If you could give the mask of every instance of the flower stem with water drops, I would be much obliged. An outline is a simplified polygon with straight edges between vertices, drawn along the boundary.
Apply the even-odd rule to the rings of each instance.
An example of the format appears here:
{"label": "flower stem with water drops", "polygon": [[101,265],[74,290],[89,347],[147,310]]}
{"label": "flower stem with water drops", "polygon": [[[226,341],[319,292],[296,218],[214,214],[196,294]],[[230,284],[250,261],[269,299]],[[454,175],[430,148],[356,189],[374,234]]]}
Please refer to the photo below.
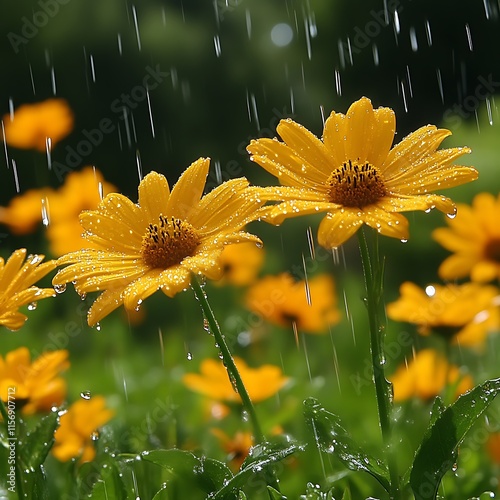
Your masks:
{"label": "flower stem with water drops", "polygon": [[253,428],[254,438],[257,443],[264,441],[264,436],[253,405],[236,366],[224,336],[221,331],[212,309],[205,293],[197,278],[193,276],[191,283],[192,288],[201,306],[202,310],[211,332],[214,336],[217,345],[220,351],[224,365],[228,373],[231,383],[241,398],[243,407],[248,415]]}
{"label": "flower stem with water drops", "polygon": [[370,336],[370,347],[379,419],[389,472],[391,486],[390,499],[400,499],[400,484],[395,453],[394,453],[392,440],[391,417],[393,399],[392,384],[386,379],[384,371],[385,361],[384,344],[385,326],[381,320],[384,316],[383,309],[383,283],[384,265],[380,258],[378,247],[378,234],[374,232],[374,240],[373,251],[371,256],[364,227],[358,231],[358,239],[365,281],[366,294],[365,303],[368,312]]}

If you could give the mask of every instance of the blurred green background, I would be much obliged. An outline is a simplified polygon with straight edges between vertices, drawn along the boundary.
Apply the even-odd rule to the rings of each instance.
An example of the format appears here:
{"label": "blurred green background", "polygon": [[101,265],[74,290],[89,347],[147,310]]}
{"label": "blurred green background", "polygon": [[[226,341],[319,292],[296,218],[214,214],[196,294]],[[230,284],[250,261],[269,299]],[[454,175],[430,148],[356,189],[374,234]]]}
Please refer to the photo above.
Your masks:
{"label": "blurred green background", "polygon": [[[465,160],[480,170],[479,181],[446,193],[455,200],[469,203],[475,193],[486,190],[496,195],[500,188],[500,117],[494,95],[500,87],[500,4],[493,0],[420,1],[416,0],[283,0],[144,0],[134,3],[127,0],[1,0],[0,55],[4,70],[0,79],[0,113],[7,114],[10,108],[55,96],[67,99],[76,117],[74,131],[53,149],[51,171],[41,153],[8,148],[0,156],[0,205],[7,205],[16,192],[12,160],[16,164],[20,190],[47,185],[59,187],[66,172],[94,164],[120,191],[135,200],[140,175],[156,169],[172,182],[196,158],[207,155],[213,159],[209,188],[219,180],[245,175],[254,183],[275,184],[274,179],[249,161],[244,148],[253,137],[274,136],[278,120],[289,115],[320,136],[323,120],[333,109],[342,112],[363,95],[371,98],[374,106],[392,106],[397,116],[397,141],[419,126],[432,123],[454,130],[444,146],[469,145],[474,153]],[[186,394],[180,381],[183,372],[195,370],[200,358],[214,355],[212,341],[202,331],[201,313],[195,315],[192,294],[181,294],[172,301],[156,294],[144,306],[147,320],[138,327],[128,323],[122,309],[104,320],[101,333],[86,327],[85,312],[91,300],[82,301],[70,290],[53,301],[42,301],[21,333],[2,332],[2,352],[26,343],[35,351],[50,346],[69,348],[72,353],[70,399],[87,390],[112,395],[111,404],[126,409],[117,416],[114,431],[118,437],[122,426],[141,425],[149,404],[160,396],[170,407],[168,424],[143,433],[137,448],[185,443],[199,420],[199,397]],[[362,282],[355,240],[343,247],[340,266],[325,260],[313,268],[335,273],[338,283],[340,309],[347,300],[352,314],[329,337],[308,337],[300,347],[295,346],[291,333],[278,331],[248,347],[236,340],[248,316],[239,303],[241,290],[210,288],[217,310],[228,314],[220,320],[237,352],[255,364],[264,361],[277,364],[295,376],[295,386],[285,399],[266,402],[262,411],[269,426],[274,422],[289,424],[288,431],[304,433],[297,421],[302,399],[310,394],[327,399],[361,439],[376,428],[375,407],[359,409],[363,396],[374,397],[369,386],[353,392],[353,376],[365,370],[357,350],[367,353],[365,312],[360,300]],[[411,280],[421,285],[437,280],[437,266],[448,253],[431,240],[431,228],[445,224],[443,214],[408,214],[412,237],[406,245],[385,238],[381,244],[387,258],[386,300],[396,299],[400,282]],[[318,219],[290,220],[278,229],[255,223],[251,229],[263,238],[268,253],[264,272],[278,273],[302,264],[303,254],[308,256],[307,229],[311,225],[315,235]],[[35,236],[14,237],[1,227],[1,255],[5,257],[16,248],[26,245],[31,252],[45,252],[42,228]],[[72,155],[90,135],[97,140],[77,162]],[[480,373],[488,374],[498,361],[492,354],[480,364]],[[142,87],[145,76],[154,72],[158,83],[145,94]],[[102,119],[113,120],[113,133],[96,133]],[[64,328],[74,320],[85,335],[69,336]],[[311,457],[319,482],[323,477],[317,455]],[[209,437],[198,427],[196,438],[203,444]],[[416,409],[406,408],[402,420]]]}

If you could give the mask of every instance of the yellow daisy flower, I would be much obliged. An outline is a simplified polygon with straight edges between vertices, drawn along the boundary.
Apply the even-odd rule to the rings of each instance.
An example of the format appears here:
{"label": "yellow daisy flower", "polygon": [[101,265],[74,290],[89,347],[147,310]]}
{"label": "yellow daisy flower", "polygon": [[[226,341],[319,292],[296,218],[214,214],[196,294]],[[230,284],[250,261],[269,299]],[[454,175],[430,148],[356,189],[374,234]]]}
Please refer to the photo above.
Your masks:
{"label": "yellow daisy flower", "polygon": [[[191,373],[183,375],[183,383],[190,389],[215,400],[235,403],[241,403],[240,395],[235,391],[227,375],[227,371],[221,360],[206,359],[201,362],[200,369],[201,374]],[[267,364],[254,369],[248,366],[242,358],[234,357],[235,364],[251,400],[255,403],[266,399],[274,395],[287,383],[289,379],[283,375],[281,369],[273,365]]]}
{"label": "yellow daisy flower", "polygon": [[458,367],[454,365],[450,365],[446,359],[434,350],[427,349],[418,352],[410,362],[399,367],[390,379],[393,385],[394,393],[394,402],[400,402],[415,397],[426,400],[432,399],[441,393],[444,388],[449,384],[457,384],[456,391],[457,397],[473,387],[473,383],[472,378],[468,375],[462,376]]}
{"label": "yellow daisy flower", "polygon": [[15,398],[17,408],[22,408],[22,412],[27,415],[37,412],[48,412],[52,407],[61,405],[66,396],[66,381],[58,375],[69,367],[68,350],[58,350],[45,353],[32,362],[30,352],[27,347],[22,347],[8,353],[5,358],[0,355],[0,396],[3,401],[7,402],[10,396]]}
{"label": "yellow daisy flower", "polygon": [[243,196],[249,182],[243,178],[227,181],[202,197],[210,159],[200,158],[183,173],[171,191],[164,175],[153,172],[144,177],[139,186],[139,203],[135,204],[121,194],[113,193],[105,197],[96,210],[83,212],[80,219],[87,237],[96,247],[67,254],[58,260],[59,265],[71,264],[56,274],[53,282],[56,287],[74,281],[77,293],[102,292],[89,311],[88,324],[93,325],[122,304],[129,310],[137,309],[142,301],[159,289],[171,297],[188,287],[192,274],[204,275],[210,279],[220,279],[222,272],[220,255],[225,245],[246,242],[261,243],[257,237],[239,229],[256,218],[263,201]]}
{"label": "yellow daisy flower", "polygon": [[106,408],[105,399],[101,396],[93,396],[88,400],[80,400],[72,404],[67,411],[60,418],[60,425],[55,433],[55,443],[52,449],[53,455],[60,461],[68,461],[74,458],[79,458],[80,464],[94,460],[96,454],[93,442],[98,435],[98,429],[109,421],[113,417],[114,412]]}
{"label": "yellow daisy flower", "polygon": [[328,333],[328,327],[340,322],[340,313],[336,307],[336,299],[334,282],[332,277],[328,275],[319,275],[309,279],[307,288],[305,281],[296,282],[290,274],[284,273],[276,276],[266,276],[253,285],[248,291],[246,298],[246,305],[248,309],[270,322],[279,326],[288,327],[294,324],[298,331],[315,334]]}
{"label": "yellow daisy flower", "polygon": [[455,254],[445,259],[439,268],[439,274],[442,279],[451,280],[462,278],[469,276],[473,281],[486,282],[500,278],[500,193],[496,199],[491,193],[480,193],[473,198],[472,206],[464,204],[459,204],[456,218],[447,221],[449,228],[439,228],[433,231],[433,238],[445,248]]}
{"label": "yellow daisy flower", "polygon": [[43,255],[30,255],[26,257],[26,249],[15,250],[5,264],[4,258],[0,258],[0,324],[13,331],[20,329],[24,324],[27,319],[26,315],[17,310],[22,306],[34,303],[41,299],[55,296],[55,291],[51,288],[41,288],[32,285],[42,278],[56,267],[56,261],[49,261],[42,264],[44,257]]}
{"label": "yellow daisy flower", "polygon": [[12,117],[7,113],[3,118],[5,133],[5,140],[11,146],[24,149],[37,149],[42,152],[45,152],[47,148],[47,141],[50,140],[51,147],[68,135],[73,128],[74,118],[71,110],[65,100],[53,98],[38,103],[21,105],[14,112]]}
{"label": "yellow daisy flower", "polygon": [[264,251],[261,247],[257,247],[254,243],[245,243],[235,246],[229,246],[225,247],[221,255],[220,261],[223,269],[223,278],[216,284],[231,284],[237,286],[245,286],[254,282],[263,264],[264,258]]}
{"label": "yellow daisy flower", "polygon": [[325,122],[322,140],[291,119],[280,120],[277,130],[284,142],[266,138],[253,140],[247,148],[252,160],[277,177],[284,187],[256,188],[262,197],[283,202],[269,208],[266,221],[279,225],[284,219],[312,213],[328,212],[319,225],[318,241],[324,248],[335,248],[345,242],[365,223],[384,235],[404,240],[408,239],[408,220],[398,212],[436,208],[448,214],[455,214],[455,206],[451,200],[441,195],[430,194],[433,190],[453,187],[476,179],[479,173],[472,167],[451,165],[452,161],[471,151],[466,147],[437,150],[443,139],[452,133],[428,124],[412,133],[391,149],[395,132],[395,116],[393,110],[384,107],[374,110],[369,99],[363,98],[351,105],[346,115],[333,112]]}
{"label": "yellow daisy flower", "polygon": [[419,334],[428,335],[433,332],[448,338],[452,338],[454,343],[464,346],[482,346],[488,333],[500,329],[500,313],[499,308],[500,290],[493,286],[486,286],[475,283],[468,283],[461,285],[430,285],[424,290],[410,282],[404,282],[400,288],[400,298],[394,302],[387,304],[387,316],[396,321],[408,322],[418,325]]}

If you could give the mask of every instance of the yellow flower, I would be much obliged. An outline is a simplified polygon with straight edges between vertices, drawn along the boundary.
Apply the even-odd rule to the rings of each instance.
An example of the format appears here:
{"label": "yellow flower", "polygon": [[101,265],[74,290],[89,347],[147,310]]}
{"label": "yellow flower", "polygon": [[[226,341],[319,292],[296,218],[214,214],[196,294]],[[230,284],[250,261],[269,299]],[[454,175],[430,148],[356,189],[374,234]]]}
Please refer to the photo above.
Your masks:
{"label": "yellow flower", "polygon": [[330,275],[318,275],[308,280],[308,287],[304,281],[295,282],[291,275],[284,273],[276,276],[266,276],[251,287],[247,293],[246,304],[248,309],[274,324],[285,327],[295,324],[296,328],[307,333],[324,333],[328,332],[328,327],[340,321],[340,313],[336,307],[336,300],[334,282]]}
{"label": "yellow flower", "polygon": [[5,133],[5,139],[8,144],[16,148],[29,149],[37,149],[42,152],[46,152],[49,139],[51,148],[70,133],[73,127],[74,118],[72,112],[67,103],[64,99],[57,99],[53,98],[38,103],[21,105],[14,111],[13,118],[7,113],[3,118]]}
{"label": "yellow flower", "polygon": [[96,208],[104,195],[116,191],[116,187],[105,181],[101,173],[95,168],[88,166],[81,170],[69,173],[66,177],[63,186],[58,190],[47,188],[36,190],[30,190],[23,194],[14,198],[7,207],[0,207],[0,223],[6,224],[14,234],[25,234],[34,230],[37,224],[46,219],[46,233],[49,240],[51,253],[58,256],[87,247],[93,246],[82,237],[82,230],[79,220],[79,215],[83,210]]}
{"label": "yellow flower", "polygon": [[254,282],[260,270],[264,260],[264,250],[258,247],[253,243],[245,243],[237,246],[227,246],[222,252],[220,260],[224,274],[222,279],[216,283],[221,284],[229,283],[238,286],[245,286]]}
{"label": "yellow flower", "polygon": [[461,285],[430,285],[424,290],[410,282],[404,282],[400,288],[400,298],[394,302],[387,305],[387,316],[396,321],[403,321],[418,325],[419,334],[428,335],[432,332],[440,334],[448,338],[452,337],[454,343],[464,346],[482,345],[488,333],[500,329],[500,315],[498,307],[498,301],[500,297],[500,290],[493,286],[486,286],[474,283],[468,283]]}
{"label": "yellow flower", "polygon": [[449,228],[439,228],[433,231],[433,238],[445,248],[455,253],[443,261],[439,269],[439,276],[446,280],[453,280],[469,276],[473,281],[486,282],[500,278],[500,193],[496,199],[491,193],[481,193],[476,195],[471,206],[464,204],[459,204],[456,218],[447,221]]}
{"label": "yellow flower", "polygon": [[237,472],[247,457],[253,444],[253,435],[249,432],[237,432],[232,439],[223,431],[218,428],[212,428],[211,431],[213,435],[217,437],[223,449],[228,454],[229,463],[234,473]]}
{"label": "yellow flower", "polygon": [[96,210],[83,212],[80,219],[88,239],[97,247],[67,254],[58,260],[58,264],[72,264],[57,273],[53,281],[55,286],[74,281],[77,293],[102,292],[89,311],[88,324],[93,325],[122,304],[129,310],[136,310],[144,300],[159,289],[171,297],[188,287],[192,274],[204,275],[210,279],[219,279],[222,273],[220,255],[225,245],[251,241],[261,243],[256,236],[240,231],[243,226],[258,217],[257,212],[263,203],[260,199],[243,196],[249,182],[243,178],[227,181],[202,197],[209,166],[209,159],[200,158],[187,169],[170,192],[168,182],[163,175],[153,172],[144,177],[139,186],[139,203],[135,204],[121,194],[113,193],[105,197]]}
{"label": "yellow flower", "polygon": [[93,396],[88,400],[80,400],[72,404],[67,411],[60,418],[60,425],[55,433],[55,443],[52,449],[53,455],[60,461],[68,461],[74,458],[80,458],[79,462],[82,463],[92,461],[96,454],[93,442],[98,435],[98,428],[107,423],[113,417],[114,412],[106,408],[105,399],[101,396]]}
{"label": "yellow flower", "polygon": [[44,257],[43,255],[29,255],[26,259],[26,249],[15,250],[5,264],[4,258],[0,258],[0,324],[13,331],[20,329],[24,324],[27,319],[26,315],[18,311],[19,307],[29,304],[35,303],[41,299],[55,296],[55,291],[51,288],[40,288],[32,285],[42,278],[56,267],[56,261],[49,261],[42,264]]}
{"label": "yellow flower", "polygon": [[474,168],[450,165],[457,158],[471,151],[467,148],[437,149],[444,138],[450,135],[450,131],[427,125],[412,133],[391,149],[395,131],[395,114],[390,108],[373,109],[369,99],[363,98],[351,105],[346,115],[333,112],[325,123],[322,141],[291,119],[281,120],[276,130],[284,142],[266,138],[253,140],[247,148],[252,160],[277,177],[284,187],[255,188],[263,198],[284,202],[270,207],[266,217],[269,222],[279,225],[285,218],[320,212],[328,212],[319,225],[318,240],[323,247],[334,248],[345,242],[365,223],[384,235],[404,240],[408,238],[408,220],[398,212],[436,208],[448,214],[455,213],[455,206],[451,200],[441,195],[429,194],[436,189],[450,188],[476,179],[478,174]]}
{"label": "yellow flower", "polygon": [[8,207],[0,207],[0,223],[7,225],[12,233],[18,235],[27,234],[35,231],[37,226],[42,220],[42,210],[46,200],[53,196],[54,191],[49,187],[44,189],[31,189],[16,197],[11,200]]}
{"label": "yellow flower", "polygon": [[413,397],[417,397],[426,400],[431,399],[440,394],[447,384],[457,384],[455,395],[458,396],[473,387],[473,381],[469,375],[462,376],[458,367],[454,365],[450,365],[445,358],[432,349],[425,349],[418,352],[412,360],[406,365],[400,366],[390,379],[393,384],[394,394],[394,401],[399,402],[406,400]]}
{"label": "yellow flower", "polygon": [[0,355],[0,398],[7,403],[9,396],[14,397],[18,408],[22,407],[23,413],[27,415],[42,411],[49,411],[52,407],[61,405],[66,396],[66,382],[58,374],[69,367],[68,354],[67,350],[58,350],[45,353],[32,362],[29,350],[24,346],[8,353],[4,358]]}
{"label": "yellow flower", "polygon": [[[241,399],[238,393],[234,389],[228,377],[226,369],[220,360],[204,359],[200,366],[200,370],[201,374],[191,373],[185,374],[183,378],[183,383],[190,389],[215,400],[237,403],[241,403]],[[274,395],[286,384],[289,379],[283,375],[280,368],[273,365],[267,364],[254,369],[250,367],[240,358],[234,357],[235,364],[251,400],[255,403],[266,399]]]}

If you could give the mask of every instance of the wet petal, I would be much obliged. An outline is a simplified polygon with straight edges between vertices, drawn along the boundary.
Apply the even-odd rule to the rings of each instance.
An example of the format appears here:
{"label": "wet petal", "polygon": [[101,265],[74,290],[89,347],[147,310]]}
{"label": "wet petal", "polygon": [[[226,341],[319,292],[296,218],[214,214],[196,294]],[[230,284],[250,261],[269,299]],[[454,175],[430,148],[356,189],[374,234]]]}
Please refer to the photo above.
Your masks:
{"label": "wet petal", "polygon": [[357,211],[341,209],[328,214],[321,222],[318,229],[318,241],[321,246],[328,249],[336,248],[347,241],[359,228],[363,224],[363,220],[357,215]]}
{"label": "wet petal", "polygon": [[170,193],[170,190],[167,179],[162,175],[153,171],[145,176],[141,182],[138,189],[139,199],[138,201],[140,206],[144,211],[148,220],[151,221],[156,221],[159,217],[160,214],[166,214],[167,205]]}
{"label": "wet petal", "polygon": [[100,294],[94,302],[89,311],[87,317],[88,326],[93,326],[118,307],[124,302],[121,296],[123,288],[118,288],[116,289],[109,289]]}

